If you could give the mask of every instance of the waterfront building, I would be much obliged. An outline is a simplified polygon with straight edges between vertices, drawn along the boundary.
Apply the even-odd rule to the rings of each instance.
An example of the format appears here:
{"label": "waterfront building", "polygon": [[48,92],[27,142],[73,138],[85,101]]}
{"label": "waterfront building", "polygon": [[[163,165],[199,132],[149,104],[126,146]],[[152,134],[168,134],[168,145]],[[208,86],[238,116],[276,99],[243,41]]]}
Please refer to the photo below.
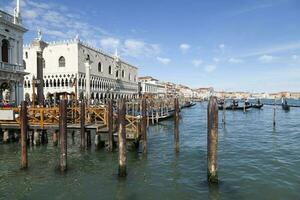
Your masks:
{"label": "waterfront building", "polygon": [[[98,100],[106,98],[133,98],[137,96],[138,92],[138,84],[137,80],[138,72],[138,68],[126,62],[120,58],[116,51],[115,55],[110,55],[83,42],[77,36],[75,39],[66,41],[54,41],[46,44],[42,50],[43,59],[42,63],[43,73],[43,81],[44,97],[61,93],[75,94],[76,98],[85,97],[88,99]],[[36,78],[37,74],[37,55],[36,53],[40,47],[41,34],[39,34],[38,38],[34,39],[31,44],[24,47],[23,57],[26,64],[26,72],[31,73],[25,77],[24,86],[24,93],[30,96],[33,94],[33,82]]]}
{"label": "waterfront building", "polygon": [[176,85],[176,89],[177,93],[180,97],[189,98],[193,98],[194,94],[193,90],[187,86],[186,86],[179,84],[180,85]]}
{"label": "waterfront building", "polygon": [[150,76],[143,76],[145,77],[140,77],[138,78],[140,85],[141,94],[145,96],[160,97],[165,97],[166,93],[166,91],[165,84],[154,78]]}
{"label": "waterfront building", "polygon": [[14,104],[18,105],[21,101],[23,97],[23,82],[25,73],[24,70],[22,54],[23,48],[23,35],[27,30],[23,27],[22,22],[20,6],[20,2],[21,1],[17,0],[17,5],[14,11],[14,15],[9,14],[1,10],[0,11],[0,68],[0,103]]}
{"label": "waterfront building", "polygon": [[[196,99],[197,98],[204,99],[208,99],[214,92],[214,89],[211,87],[207,87],[209,88],[200,88],[196,89],[197,95]],[[216,93],[215,94],[218,98],[218,94]]]}
{"label": "waterfront building", "polygon": [[172,98],[172,97],[176,97],[177,96],[176,85],[176,84],[169,82],[165,82],[166,94],[166,96]]}

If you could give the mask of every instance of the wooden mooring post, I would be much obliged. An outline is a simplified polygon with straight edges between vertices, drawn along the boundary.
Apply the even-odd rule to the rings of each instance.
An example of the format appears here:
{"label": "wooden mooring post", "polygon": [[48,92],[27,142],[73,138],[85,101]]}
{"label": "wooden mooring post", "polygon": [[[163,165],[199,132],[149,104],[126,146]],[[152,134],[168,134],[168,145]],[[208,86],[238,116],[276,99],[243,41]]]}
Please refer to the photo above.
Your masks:
{"label": "wooden mooring post", "polygon": [[107,117],[108,123],[108,149],[109,151],[113,151],[113,103],[111,99],[109,99],[108,102],[108,119]]}
{"label": "wooden mooring post", "polygon": [[146,100],[147,99],[143,98],[141,103],[142,107],[141,112],[142,119],[141,120],[141,136],[142,140],[143,148],[142,152],[145,154],[147,153],[147,123],[146,108],[147,104],[146,106]]}
{"label": "wooden mooring post", "polygon": [[179,103],[178,98],[175,98],[174,101],[175,116],[174,119],[174,147],[176,152],[179,152]]}
{"label": "wooden mooring post", "polygon": [[273,127],[277,126],[276,125],[276,99],[274,99],[273,112]]}
{"label": "wooden mooring post", "polygon": [[222,112],[223,110],[222,115],[222,123],[224,127],[226,123],[226,100],[224,99],[223,107]]}
{"label": "wooden mooring post", "polygon": [[80,145],[81,149],[85,149],[86,142],[85,139],[85,103],[83,99],[80,105],[80,131],[81,139],[81,143]]}
{"label": "wooden mooring post", "polygon": [[125,100],[123,99],[120,100],[119,109],[119,113],[118,111],[119,116],[119,120],[118,139],[119,157],[119,170],[118,170],[120,178],[121,177],[125,177],[126,175],[126,164],[127,160],[126,149],[126,139],[125,114],[126,113],[125,109]]}
{"label": "wooden mooring post", "polygon": [[60,170],[63,172],[67,170],[67,100],[65,99],[63,99],[60,101],[59,114],[60,112],[59,123],[60,141]]}
{"label": "wooden mooring post", "polygon": [[21,120],[21,169],[25,169],[28,167],[27,150],[27,143],[28,125],[27,108],[27,103],[26,101],[22,101],[21,104],[21,111],[20,115],[21,119],[20,122]]}
{"label": "wooden mooring post", "polygon": [[207,170],[208,168],[207,175],[207,179],[209,183],[217,183],[218,181],[217,156],[218,136],[218,107],[217,98],[215,97],[211,97],[209,101],[208,107],[207,118],[208,122],[207,143]]}

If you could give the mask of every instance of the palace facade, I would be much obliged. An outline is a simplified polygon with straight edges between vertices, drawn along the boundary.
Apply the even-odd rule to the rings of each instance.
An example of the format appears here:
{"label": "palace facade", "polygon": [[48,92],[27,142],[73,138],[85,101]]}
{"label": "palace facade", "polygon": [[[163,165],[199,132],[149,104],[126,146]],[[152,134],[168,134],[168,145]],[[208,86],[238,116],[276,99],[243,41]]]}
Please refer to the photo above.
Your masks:
{"label": "palace facade", "polygon": [[23,48],[23,35],[27,30],[23,27],[22,22],[20,8],[20,4],[19,0],[18,0],[16,8],[14,11],[14,15],[11,15],[1,10],[0,11],[0,75],[0,101],[1,105],[6,104],[12,104],[19,105],[23,97],[23,84],[25,72],[24,71],[22,54]]}
{"label": "palace facade", "polygon": [[46,43],[36,41],[41,41],[41,34],[29,45],[24,47],[23,55],[26,66],[26,72],[31,73],[25,77],[24,86],[24,93],[31,97],[33,92],[33,82],[37,76],[37,52],[40,48],[38,44],[45,44],[42,51],[43,59],[42,66],[43,64],[43,84],[44,96],[51,95],[58,93],[74,93],[78,98],[83,96],[89,99],[96,99],[98,100],[106,98],[134,98],[138,93],[138,85],[137,80],[138,72],[138,68],[120,59],[117,53],[113,56],[92,47],[80,41],[78,37],[72,40],[66,41]]}

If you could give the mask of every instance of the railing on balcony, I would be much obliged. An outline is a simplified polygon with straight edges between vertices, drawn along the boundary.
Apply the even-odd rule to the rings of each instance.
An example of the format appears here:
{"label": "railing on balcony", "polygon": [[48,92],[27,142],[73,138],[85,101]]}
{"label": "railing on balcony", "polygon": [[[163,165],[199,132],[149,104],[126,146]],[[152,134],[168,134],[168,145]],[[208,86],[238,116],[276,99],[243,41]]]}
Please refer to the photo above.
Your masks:
{"label": "railing on balcony", "polygon": [[24,71],[24,66],[16,65],[17,64],[12,64],[1,62],[0,63],[0,70],[13,71],[13,72],[16,71]]}
{"label": "railing on balcony", "polygon": [[14,17],[11,15],[5,12],[0,10],[0,18],[4,19],[6,21],[10,21],[8,22],[14,23]]}

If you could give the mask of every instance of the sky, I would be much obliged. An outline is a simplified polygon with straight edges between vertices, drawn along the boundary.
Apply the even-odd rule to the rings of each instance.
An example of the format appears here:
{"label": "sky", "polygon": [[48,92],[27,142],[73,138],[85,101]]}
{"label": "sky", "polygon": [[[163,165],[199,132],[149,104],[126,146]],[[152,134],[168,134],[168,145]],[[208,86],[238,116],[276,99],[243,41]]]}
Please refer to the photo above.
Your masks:
{"label": "sky", "polygon": [[[149,75],[160,80],[183,84],[194,88],[211,86],[220,91],[276,92],[281,91],[300,91],[300,0],[175,0],[75,0],[21,0],[23,23],[29,31],[24,36],[24,43],[28,44],[35,36],[39,28],[43,34],[43,40],[48,41],[73,39],[78,35],[80,39],[89,43],[93,46],[103,49],[106,53],[114,54],[116,47],[122,59],[138,67],[140,76]],[[15,6],[15,0],[0,0],[0,9],[11,12]]]}

